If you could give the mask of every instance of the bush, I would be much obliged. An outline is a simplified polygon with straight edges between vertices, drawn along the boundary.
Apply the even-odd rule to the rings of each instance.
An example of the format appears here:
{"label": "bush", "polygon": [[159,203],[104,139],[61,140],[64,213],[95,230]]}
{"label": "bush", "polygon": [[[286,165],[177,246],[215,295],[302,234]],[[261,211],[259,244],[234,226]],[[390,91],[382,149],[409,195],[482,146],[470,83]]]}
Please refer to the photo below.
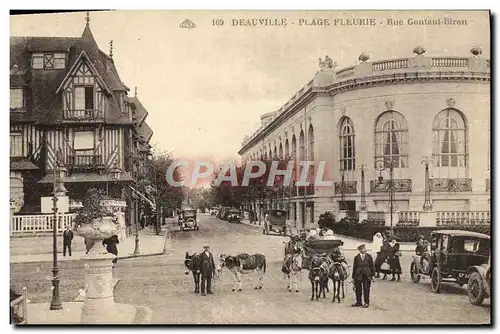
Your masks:
{"label": "bush", "polygon": [[[390,230],[390,227],[384,225],[383,222],[371,221],[365,220],[361,222],[353,218],[344,218],[332,226],[332,230],[337,234],[372,241],[374,234],[378,232],[382,233],[387,230]],[[402,242],[415,242],[420,234],[426,238],[429,237],[432,231],[446,229],[464,230],[469,231],[482,233],[490,235],[491,231],[490,226],[479,226],[454,226],[440,227],[434,226],[430,227],[408,226],[397,226],[393,228],[393,235],[396,240]]]}
{"label": "bush", "polygon": [[101,200],[105,199],[104,191],[93,188],[89,188],[87,192],[85,198],[83,202],[83,211],[78,214],[74,219],[74,226],[77,227],[87,224],[90,224],[95,219],[103,217],[107,215],[106,210],[101,204]]}
{"label": "bush", "polygon": [[331,212],[325,212],[319,216],[318,224],[319,228],[321,228],[325,227],[333,230],[333,228],[335,224],[335,217],[333,213]]}

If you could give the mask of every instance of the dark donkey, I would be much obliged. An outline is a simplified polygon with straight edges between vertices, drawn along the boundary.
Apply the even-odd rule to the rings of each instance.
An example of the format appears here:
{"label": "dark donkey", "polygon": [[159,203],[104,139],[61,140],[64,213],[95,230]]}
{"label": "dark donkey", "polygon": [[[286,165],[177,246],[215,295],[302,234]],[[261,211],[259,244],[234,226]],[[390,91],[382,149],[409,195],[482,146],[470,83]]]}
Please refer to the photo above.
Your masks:
{"label": "dark donkey", "polygon": [[199,293],[200,287],[201,264],[199,254],[195,253],[191,255],[187,252],[186,251],[184,263],[186,268],[185,273],[187,275],[188,275],[190,270],[193,274],[193,277],[195,285],[195,293]]}
{"label": "dark donkey", "polygon": [[317,301],[323,292],[323,298],[326,298],[326,294],[325,291],[327,287],[329,279],[329,270],[330,266],[327,258],[323,256],[313,256],[311,263],[309,274],[309,278],[311,282],[312,290],[311,300],[314,300],[315,296]]}

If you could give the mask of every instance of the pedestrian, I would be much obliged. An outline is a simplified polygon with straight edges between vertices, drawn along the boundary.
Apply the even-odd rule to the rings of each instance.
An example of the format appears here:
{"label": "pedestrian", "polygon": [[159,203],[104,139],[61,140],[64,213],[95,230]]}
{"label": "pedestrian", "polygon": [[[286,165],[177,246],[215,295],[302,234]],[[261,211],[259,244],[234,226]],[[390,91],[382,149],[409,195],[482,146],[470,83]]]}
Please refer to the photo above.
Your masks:
{"label": "pedestrian", "polygon": [[[352,279],[354,280],[354,284],[356,296],[356,302],[350,306],[354,307],[359,307],[368,308],[370,303],[370,291],[371,283],[374,282],[374,275],[375,271],[374,262],[372,256],[366,252],[366,246],[363,244],[357,247],[359,254],[355,256],[353,264],[353,268]],[[362,295],[364,298],[364,304],[362,304]]]}
{"label": "pedestrian", "polygon": [[380,278],[380,266],[385,261],[381,259],[381,251],[383,244],[383,238],[381,233],[377,232],[373,237],[372,247],[372,251],[374,255],[375,261],[375,268],[376,272],[375,274],[375,278]]}
{"label": "pedestrian", "polygon": [[118,250],[116,245],[119,244],[118,236],[114,235],[109,238],[103,240],[102,244],[105,246],[108,253],[115,255],[115,257],[112,261],[112,265],[113,269],[116,266],[118,254]]}
{"label": "pedestrian", "polygon": [[203,245],[204,251],[200,255],[201,279],[201,295],[204,296],[207,294],[214,294],[211,290],[211,281],[216,269],[212,253],[209,250],[209,245]]}
{"label": "pedestrian", "polygon": [[74,236],[72,231],[69,229],[69,225],[66,225],[65,230],[63,233],[63,256],[66,256],[66,249],[68,249],[68,252],[70,258],[72,254],[71,247],[72,241]]}
{"label": "pedestrian", "polygon": [[389,243],[390,249],[390,254],[389,263],[391,270],[392,277],[391,281],[395,281],[396,280],[395,275],[397,275],[397,281],[400,282],[401,280],[401,276],[400,276],[402,272],[400,261],[400,256],[402,255],[400,250],[400,246],[393,237],[390,241]]}

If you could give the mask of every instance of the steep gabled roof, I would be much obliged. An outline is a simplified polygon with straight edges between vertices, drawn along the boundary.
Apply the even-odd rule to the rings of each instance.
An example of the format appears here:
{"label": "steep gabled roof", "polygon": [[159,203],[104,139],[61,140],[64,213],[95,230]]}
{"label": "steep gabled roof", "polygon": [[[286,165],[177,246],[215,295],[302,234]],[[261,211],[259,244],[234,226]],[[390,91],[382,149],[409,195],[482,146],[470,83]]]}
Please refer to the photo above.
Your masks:
{"label": "steep gabled roof", "polygon": [[139,123],[145,122],[144,121],[149,113],[147,111],[137,97],[127,97],[128,102],[133,104],[135,108],[136,121]]}
{"label": "steep gabled roof", "polygon": [[[105,123],[112,124],[132,124],[127,115],[123,114],[114,92],[119,93],[127,92],[128,88],[124,85],[119,76],[113,61],[110,57],[100,50],[91,32],[89,25],[87,25],[81,37],[10,37],[10,68],[17,64],[17,71],[12,71],[10,78],[11,87],[25,86],[29,88],[25,97],[27,110],[21,115],[12,114],[11,120],[35,121],[40,124],[58,124],[62,117],[62,98],[58,89],[63,81],[67,77],[75,63],[86,56],[89,63],[93,66],[95,71],[101,79],[103,88],[108,90],[108,106],[105,117]],[[67,52],[67,60],[66,69],[50,70],[32,70],[31,65],[31,56],[32,52]]]}
{"label": "steep gabled roof", "polygon": [[83,49],[74,62],[64,78],[61,82],[56,92],[57,95],[62,89],[64,85],[70,76],[74,75],[78,69],[81,60],[84,59],[86,60],[86,64],[89,66],[91,73],[97,77],[98,82],[100,86],[106,90],[108,94],[112,94],[111,90],[110,90],[97,70],[94,66],[84,50]]}
{"label": "steep gabled roof", "polygon": [[138,125],[138,133],[141,137],[142,136],[148,143],[151,138],[153,134],[153,131],[146,122],[144,122]]}

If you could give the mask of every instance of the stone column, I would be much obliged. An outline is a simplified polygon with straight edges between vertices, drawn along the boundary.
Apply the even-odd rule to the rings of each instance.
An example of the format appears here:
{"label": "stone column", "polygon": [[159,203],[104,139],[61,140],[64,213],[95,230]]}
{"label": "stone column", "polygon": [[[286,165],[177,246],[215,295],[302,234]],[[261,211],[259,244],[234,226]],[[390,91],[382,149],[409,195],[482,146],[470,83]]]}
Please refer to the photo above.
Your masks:
{"label": "stone column", "polygon": [[112,261],[116,255],[98,253],[102,249],[100,246],[101,241],[97,240],[96,243],[89,253],[82,258],[86,263],[85,281],[86,297],[82,308],[81,321],[82,324],[108,324],[119,323],[119,315],[115,304],[113,292]]}

